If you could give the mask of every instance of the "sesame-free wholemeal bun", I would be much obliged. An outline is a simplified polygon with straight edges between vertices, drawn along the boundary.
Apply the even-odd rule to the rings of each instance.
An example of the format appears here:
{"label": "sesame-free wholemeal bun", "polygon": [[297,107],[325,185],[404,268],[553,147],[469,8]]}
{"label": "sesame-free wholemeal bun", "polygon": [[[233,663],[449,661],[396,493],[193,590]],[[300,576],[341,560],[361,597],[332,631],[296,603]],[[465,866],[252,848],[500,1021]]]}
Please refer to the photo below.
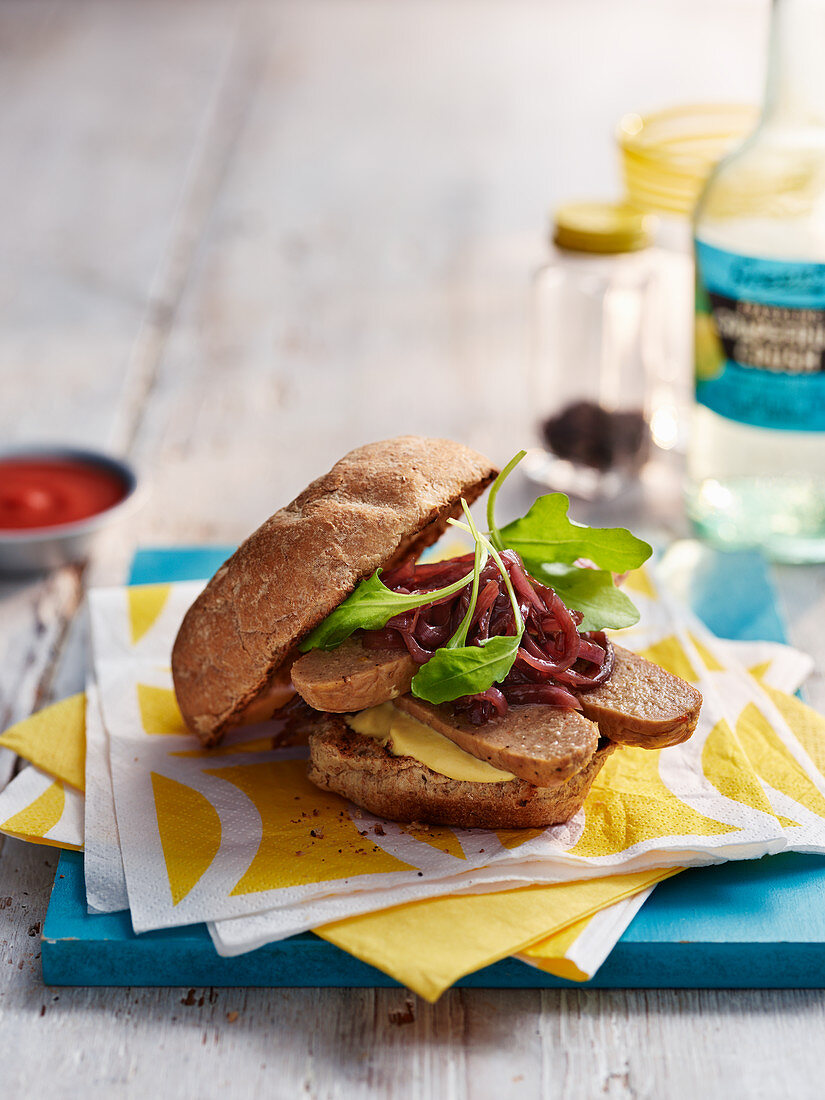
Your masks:
{"label": "sesame-free wholemeal bun", "polygon": [[468,782],[451,778],[434,771],[409,755],[395,756],[374,740],[350,731],[339,716],[329,715],[318,723],[309,735],[311,759],[308,777],[321,789],[340,794],[377,816],[400,821],[418,821],[456,826],[494,829],[543,827],[566,822],[579,810],[593,782],[607,758],[618,747],[604,738],[581,769],[561,783],[550,787],[536,786],[516,777],[503,783]]}
{"label": "sesame-free wholemeal bun", "polygon": [[221,567],[186,614],[172,652],[172,670],[177,701],[185,721],[206,746],[214,744],[268,688],[279,667],[292,656],[298,643],[353,591],[356,585],[380,567],[389,568],[415,556],[441,536],[449,517],[460,515],[460,498],[473,502],[498,473],[486,458],[467,447],[449,440],[407,436],[363,446],[349,453],[295,499],[260,526]]}
{"label": "sesame-free wholemeal bun", "polygon": [[[339,794],[378,816],[400,821],[488,828],[541,827],[566,821],[577,812],[608,755],[621,745],[656,749],[686,740],[695,728],[702,700],[694,686],[610,641],[602,630],[580,630],[581,613],[568,609],[556,591],[528,574],[520,554],[506,546],[483,564],[480,551],[438,563],[413,564],[421,553],[497,476],[486,458],[455,442],[410,436],[359,447],[263,524],[217,572],[185,616],[172,652],[172,671],[179,706],[188,725],[206,745],[215,744],[228,727],[278,716],[278,743],[309,743],[308,778],[320,789]],[[321,632],[301,655],[299,645],[365,580],[383,568],[393,599],[381,597],[383,630],[362,609],[377,594],[374,586],[340,616],[352,630],[347,637]],[[508,665],[497,653],[514,648]],[[472,583],[467,575],[471,559],[476,562]],[[541,545],[542,529],[530,534]]]}

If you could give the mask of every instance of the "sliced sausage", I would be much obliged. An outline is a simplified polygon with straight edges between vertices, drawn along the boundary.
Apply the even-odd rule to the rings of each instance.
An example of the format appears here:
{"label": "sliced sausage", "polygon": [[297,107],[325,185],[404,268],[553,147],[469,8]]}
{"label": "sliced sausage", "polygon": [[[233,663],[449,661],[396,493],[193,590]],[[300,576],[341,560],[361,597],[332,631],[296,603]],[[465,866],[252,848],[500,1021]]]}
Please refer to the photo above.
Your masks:
{"label": "sliced sausage", "polygon": [[365,650],[359,638],[349,638],[332,651],[314,650],[298,658],[292,666],[291,673],[293,686],[308,704],[318,710],[339,713],[353,712],[383,703],[409,691],[412,679],[418,667],[405,650],[389,649]]}
{"label": "sliced sausage", "polygon": [[395,700],[395,705],[446,736],[464,750],[536,786],[552,787],[564,782],[583,768],[595,751],[600,737],[597,726],[575,710],[536,704],[510,706],[505,716],[491,719],[481,726],[475,726],[464,716],[452,714],[449,704],[437,706],[409,695],[405,695]]}
{"label": "sliced sausage", "polygon": [[[597,724],[602,735],[617,743],[653,749],[677,744],[688,739],[695,729],[702,701],[700,692],[683,680],[628,650],[615,646],[615,663],[611,677],[604,685],[579,695],[584,717]],[[299,658],[292,667],[292,681],[298,692],[309,705],[319,710],[342,713],[355,711],[406,695],[417,667],[405,651],[388,649],[366,650],[358,639],[351,638],[331,652],[314,651]],[[564,726],[561,715],[567,715],[573,729],[577,726],[577,712],[555,708],[540,708],[559,713],[552,720],[552,725]],[[503,719],[493,720],[478,728],[466,722],[468,733],[474,735],[497,722],[507,722],[509,714]],[[455,723],[448,709],[437,712]],[[510,706],[510,712],[527,711],[531,708]]]}
{"label": "sliced sausage", "polygon": [[274,716],[295,697],[295,690],[291,682],[290,667],[292,661],[288,658],[275,672],[262,690],[257,694],[237,713],[234,723],[239,726],[264,722]]}
{"label": "sliced sausage", "polygon": [[687,682],[628,650],[615,646],[615,665],[609,680],[594,690],[579,695],[584,715],[597,724],[602,735],[619,744],[655,749],[678,744],[688,739],[696,727],[702,702],[701,693]]}

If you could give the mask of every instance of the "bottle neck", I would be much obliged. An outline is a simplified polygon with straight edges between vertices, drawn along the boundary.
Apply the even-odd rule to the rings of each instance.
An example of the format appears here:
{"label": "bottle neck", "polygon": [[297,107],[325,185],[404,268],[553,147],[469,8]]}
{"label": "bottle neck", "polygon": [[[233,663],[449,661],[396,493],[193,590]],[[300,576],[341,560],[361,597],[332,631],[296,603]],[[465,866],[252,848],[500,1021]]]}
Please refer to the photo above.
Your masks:
{"label": "bottle neck", "polygon": [[766,124],[807,128],[825,128],[825,4],[825,0],[773,0],[767,82],[763,119]]}

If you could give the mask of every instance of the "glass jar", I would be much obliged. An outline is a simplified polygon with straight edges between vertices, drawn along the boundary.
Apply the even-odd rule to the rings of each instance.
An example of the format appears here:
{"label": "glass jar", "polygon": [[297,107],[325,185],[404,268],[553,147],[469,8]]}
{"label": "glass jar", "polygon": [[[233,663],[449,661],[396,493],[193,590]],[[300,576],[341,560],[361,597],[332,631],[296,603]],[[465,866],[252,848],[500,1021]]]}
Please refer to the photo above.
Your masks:
{"label": "glass jar", "polygon": [[525,459],[525,472],[541,484],[589,501],[617,496],[638,474],[649,455],[649,360],[654,353],[649,322],[655,313],[650,295],[655,292],[646,250],[651,238],[650,218],[623,204],[585,202],[569,204],[557,212],[554,224],[554,256],[534,276],[534,334],[530,394],[539,444]]}

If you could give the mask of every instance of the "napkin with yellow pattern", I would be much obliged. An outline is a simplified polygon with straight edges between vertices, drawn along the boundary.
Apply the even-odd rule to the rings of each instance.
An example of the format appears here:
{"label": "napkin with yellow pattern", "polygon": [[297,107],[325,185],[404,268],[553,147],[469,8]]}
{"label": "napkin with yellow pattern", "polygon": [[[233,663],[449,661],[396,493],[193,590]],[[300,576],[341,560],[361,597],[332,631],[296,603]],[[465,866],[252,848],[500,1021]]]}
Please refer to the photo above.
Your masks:
{"label": "napkin with yellow pattern", "polygon": [[[92,592],[94,670],[109,772],[100,776],[101,752],[90,778],[91,747],[82,779],[76,763],[83,754],[80,702],[66,701],[59,720],[77,729],[73,766],[55,755],[45,712],[0,738],[38,765],[32,800],[20,789],[30,767],[0,795],[0,830],[79,848],[83,785],[103,804],[110,776],[114,798],[106,848],[123,857],[109,862],[113,881],[121,874],[136,931],[207,920],[218,949],[229,955],[308,927],[433,999],[460,976],[516,951],[537,965],[574,977],[587,977],[629,920],[640,893],[676,868],[792,849],[825,852],[825,780],[822,775],[823,720],[792,696],[807,659],[780,646],[720,642],[661,589],[650,571],[627,581],[642,612],[641,625],[623,633],[622,642],[697,684],[706,696],[702,719],[691,742],[658,753],[624,748],[609,759],[580,814],[564,826],[541,830],[497,831],[413,828],[382,822],[307,784],[302,749],[273,750],[266,726],[239,731],[216,751],[200,750],[183,726],[171,690],[168,655],[177,626],[198,586],[166,585]],[[112,907],[95,885],[98,872],[86,867],[92,907]],[[87,862],[101,823],[89,807],[86,832]]]}
{"label": "napkin with yellow pattern", "polygon": [[[446,970],[439,952],[431,960],[417,943],[415,965],[421,974],[406,974],[408,985],[433,1001],[460,973],[468,973],[505,954],[533,931],[525,918],[529,917],[543,929],[541,938],[520,958],[551,973],[575,980],[585,980],[594,974],[657,881],[675,872],[665,871],[602,879],[588,890],[548,886],[532,892],[520,890],[501,894],[516,900],[508,930],[499,941],[465,943],[451,953]],[[91,795],[96,783],[105,790],[94,756],[97,731],[103,732],[94,684],[90,684],[86,697],[79,695],[49,707],[9,730],[0,741],[32,763],[0,795],[0,829],[17,838],[74,849],[83,848],[83,754],[86,750],[86,788]],[[114,911],[128,907],[109,779],[107,800],[112,803],[111,820],[97,808],[101,824],[89,831],[91,813],[86,812],[85,873],[90,912]],[[483,895],[476,896],[474,923],[490,931]],[[263,933],[261,944],[273,938],[262,913]],[[395,964],[403,967],[412,960],[402,951]],[[444,910],[432,909],[432,918],[443,918]],[[427,906],[418,907],[418,917],[427,917]],[[226,929],[234,923],[226,920],[219,926]],[[239,950],[230,948],[222,953],[235,954]],[[526,902],[533,912],[523,913]],[[51,768],[51,775],[36,765]]]}

